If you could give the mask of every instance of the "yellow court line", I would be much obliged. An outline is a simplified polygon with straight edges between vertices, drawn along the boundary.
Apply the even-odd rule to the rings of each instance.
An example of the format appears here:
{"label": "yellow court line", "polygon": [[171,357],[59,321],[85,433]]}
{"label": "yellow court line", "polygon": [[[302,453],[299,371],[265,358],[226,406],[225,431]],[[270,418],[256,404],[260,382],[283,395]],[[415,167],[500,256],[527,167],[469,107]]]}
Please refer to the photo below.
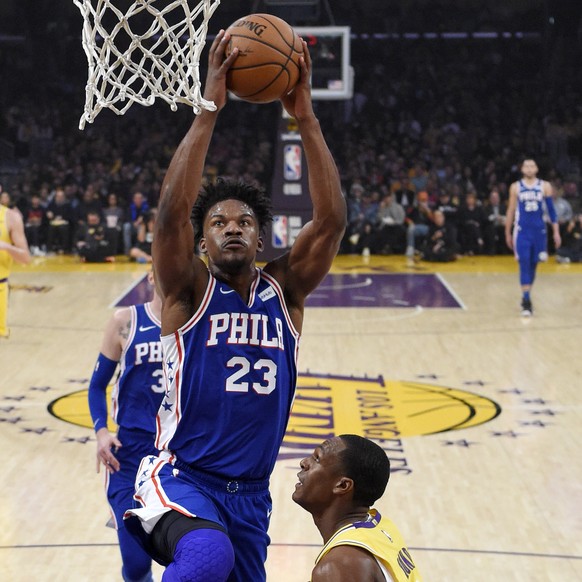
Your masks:
{"label": "yellow court line", "polygon": [[[451,263],[432,263],[421,261],[410,265],[404,256],[396,255],[363,257],[358,255],[339,255],[334,261],[331,273],[355,273],[443,273],[506,274],[519,273],[516,261],[512,255],[463,257]],[[29,265],[14,265],[13,272],[86,272],[91,273],[146,272],[150,269],[150,265],[131,262],[125,257],[120,255],[114,263],[82,263],[77,256],[62,255],[53,257],[35,257]],[[542,274],[582,274],[582,263],[568,264],[558,264],[553,256],[548,261],[539,265],[537,270]]]}

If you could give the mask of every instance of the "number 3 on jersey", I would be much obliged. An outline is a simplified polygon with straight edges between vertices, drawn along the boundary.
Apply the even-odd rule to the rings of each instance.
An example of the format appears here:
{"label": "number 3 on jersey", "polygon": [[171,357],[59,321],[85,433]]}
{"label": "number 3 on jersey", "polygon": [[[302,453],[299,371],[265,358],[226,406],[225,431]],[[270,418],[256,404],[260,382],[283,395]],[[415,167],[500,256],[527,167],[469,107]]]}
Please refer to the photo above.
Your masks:
{"label": "number 3 on jersey", "polygon": [[[232,357],[226,364],[227,368],[233,368],[234,372],[226,379],[226,392],[249,392],[249,382],[243,380],[251,370],[251,363],[246,357]],[[259,359],[252,367],[255,370],[259,371],[264,370],[262,382],[252,382],[252,389],[257,393],[263,395],[268,395],[276,388],[276,382],[277,366],[272,360],[266,359]]]}

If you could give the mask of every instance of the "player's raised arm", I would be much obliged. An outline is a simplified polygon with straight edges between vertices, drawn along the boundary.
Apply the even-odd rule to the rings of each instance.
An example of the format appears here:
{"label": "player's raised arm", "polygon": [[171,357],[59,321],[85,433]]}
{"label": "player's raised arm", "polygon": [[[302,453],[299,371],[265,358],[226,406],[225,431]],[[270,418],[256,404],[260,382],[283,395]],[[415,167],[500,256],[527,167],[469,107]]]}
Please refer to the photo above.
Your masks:
{"label": "player's raised arm", "polygon": [[197,290],[205,286],[205,280],[198,282],[195,277],[198,273],[203,280],[208,275],[204,263],[193,257],[194,247],[194,234],[190,219],[190,214],[201,185],[205,161],[218,113],[226,104],[226,72],[238,53],[235,49],[226,60],[224,56],[229,36],[220,30],[210,49],[208,62],[209,66],[204,93],[205,99],[215,102],[216,111],[203,110],[196,118],[174,154],[162,185],[152,248],[156,279],[164,304],[163,334],[172,332],[189,318],[192,306],[187,303],[197,300]]}
{"label": "player's raised arm", "polygon": [[318,120],[313,111],[310,85],[311,61],[306,42],[303,41],[304,58],[301,59],[301,79],[292,92],[281,99],[286,111],[297,120],[309,172],[309,188],[313,206],[313,218],[300,232],[286,260],[285,289],[291,300],[301,303],[308,294],[315,289],[329,270],[337,252],[346,227],[347,216],[345,200],[342,193],[338,170],[325,140]]}

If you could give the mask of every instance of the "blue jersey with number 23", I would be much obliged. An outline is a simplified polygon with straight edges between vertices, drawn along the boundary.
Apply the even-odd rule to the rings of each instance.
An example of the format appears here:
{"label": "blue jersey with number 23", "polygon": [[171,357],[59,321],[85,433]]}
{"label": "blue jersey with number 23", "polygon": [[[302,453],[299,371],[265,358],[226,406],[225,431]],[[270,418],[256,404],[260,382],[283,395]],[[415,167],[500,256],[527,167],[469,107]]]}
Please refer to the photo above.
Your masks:
{"label": "blue jersey with number 23", "polygon": [[191,319],[173,334],[162,337],[167,392],[157,415],[157,448],[169,451],[182,461],[201,471],[224,477],[242,479],[267,479],[272,471],[286,428],[294,396],[297,376],[298,333],[291,322],[281,288],[271,276],[258,269],[256,277],[251,286],[248,303],[244,302],[237,292],[211,275],[202,303]]}

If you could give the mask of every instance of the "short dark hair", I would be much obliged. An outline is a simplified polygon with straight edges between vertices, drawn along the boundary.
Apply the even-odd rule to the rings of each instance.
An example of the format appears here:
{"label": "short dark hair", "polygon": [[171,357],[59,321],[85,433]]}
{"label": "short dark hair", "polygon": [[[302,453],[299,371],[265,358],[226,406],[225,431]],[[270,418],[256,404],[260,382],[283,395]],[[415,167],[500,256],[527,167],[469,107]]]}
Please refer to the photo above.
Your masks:
{"label": "short dark hair", "polygon": [[266,227],[272,220],[272,212],[271,201],[264,190],[239,180],[232,180],[220,177],[213,183],[209,183],[203,187],[192,209],[191,218],[197,241],[202,237],[204,220],[210,208],[219,202],[230,199],[238,200],[246,204],[253,210],[258,222],[260,232],[263,233]]}
{"label": "short dark hair", "polygon": [[354,481],[354,501],[371,507],[384,493],[390,477],[390,462],[384,450],[378,445],[369,439],[353,434],[345,434],[339,436],[346,448],[340,452],[339,457],[347,476]]}

